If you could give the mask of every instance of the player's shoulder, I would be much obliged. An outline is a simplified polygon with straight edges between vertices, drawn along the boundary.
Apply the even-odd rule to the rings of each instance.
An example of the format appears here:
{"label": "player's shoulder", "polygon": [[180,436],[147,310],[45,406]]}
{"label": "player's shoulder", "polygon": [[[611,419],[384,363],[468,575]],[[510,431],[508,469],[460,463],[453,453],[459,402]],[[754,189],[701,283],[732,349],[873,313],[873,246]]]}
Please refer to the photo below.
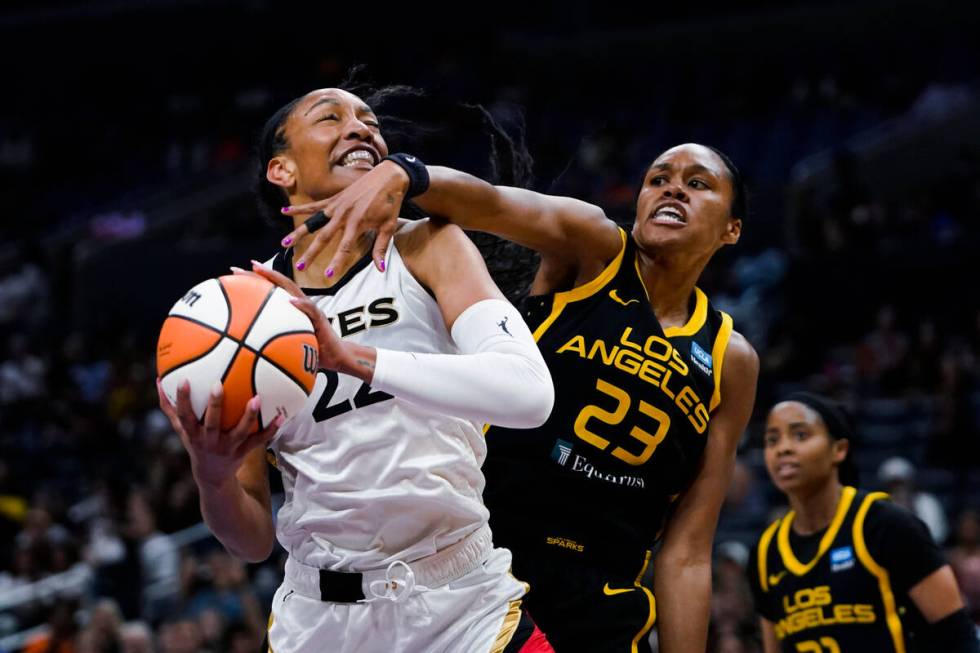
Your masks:
{"label": "player's shoulder", "polygon": [[395,243],[402,255],[408,257],[419,255],[425,251],[432,249],[443,250],[463,246],[471,242],[462,229],[456,225],[439,219],[429,217],[412,221],[408,221],[400,225],[395,235]]}
{"label": "player's shoulder", "polygon": [[758,372],[759,362],[759,356],[755,349],[745,336],[738,331],[733,329],[729,338],[728,346],[726,350],[726,358],[729,358],[730,362],[753,368]]}
{"label": "player's shoulder", "polygon": [[892,541],[910,542],[920,540],[931,539],[927,527],[913,512],[896,503],[884,492],[859,492],[855,510],[866,511],[861,526],[864,536],[873,544],[872,548],[878,548],[877,544]]}
{"label": "player's shoulder", "polygon": [[915,526],[919,520],[911,511],[891,500],[890,496],[882,492],[859,493],[861,503],[867,502],[868,504],[865,520],[866,527],[870,526],[887,530],[897,529],[902,530]]}
{"label": "player's shoulder", "polygon": [[434,218],[424,218],[402,227],[395,235],[395,244],[407,270],[425,287],[431,289],[437,297],[440,293],[439,288],[450,287],[459,287],[482,281],[481,274],[489,280],[484,260],[475,245],[460,227]]}
{"label": "player's shoulder", "polygon": [[[730,335],[724,355],[720,383],[723,397],[744,397],[745,402],[754,402],[754,389],[758,380],[760,365],[759,357],[755,349],[741,333],[733,330]],[[753,388],[753,392],[747,392]]]}

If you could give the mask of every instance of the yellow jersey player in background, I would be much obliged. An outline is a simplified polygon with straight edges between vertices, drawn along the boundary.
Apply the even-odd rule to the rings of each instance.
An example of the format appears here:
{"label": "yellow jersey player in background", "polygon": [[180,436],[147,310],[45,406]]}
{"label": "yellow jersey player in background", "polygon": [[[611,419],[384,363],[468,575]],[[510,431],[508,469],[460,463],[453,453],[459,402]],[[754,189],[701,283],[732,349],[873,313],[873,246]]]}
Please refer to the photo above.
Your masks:
{"label": "yellow jersey player in background", "polygon": [[775,485],[788,496],[791,511],[764,530],[750,559],[748,575],[760,616],[765,653],[902,653],[910,652],[976,653],[979,649],[974,629],[967,616],[952,572],[924,525],[914,515],[890,502],[886,493],[859,491],[850,448],[855,436],[846,412],[834,402],[810,393],[796,393],[773,407],[768,416],[764,439],[766,466]]}

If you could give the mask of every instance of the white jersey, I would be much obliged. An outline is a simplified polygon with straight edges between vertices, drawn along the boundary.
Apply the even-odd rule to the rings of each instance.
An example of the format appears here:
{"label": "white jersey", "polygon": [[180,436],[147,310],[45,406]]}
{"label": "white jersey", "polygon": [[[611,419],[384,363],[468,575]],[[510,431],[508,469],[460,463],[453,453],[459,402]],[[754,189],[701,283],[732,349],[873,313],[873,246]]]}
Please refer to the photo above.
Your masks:
{"label": "white jersey", "polygon": [[[319,373],[312,393],[303,409],[280,429],[270,445],[283,479],[286,501],[277,514],[277,537],[291,557],[308,566],[343,571],[361,571],[383,567],[396,560],[410,562],[433,554],[479,529],[489,520],[482,498],[484,479],[480,468],[487,454],[481,424],[428,411],[370,387],[354,376]],[[409,272],[392,239],[384,273],[377,271],[368,254],[331,288],[308,292],[342,338],[373,347],[423,353],[458,353],[435,300]],[[272,267],[291,277],[291,252],[275,256]]]}

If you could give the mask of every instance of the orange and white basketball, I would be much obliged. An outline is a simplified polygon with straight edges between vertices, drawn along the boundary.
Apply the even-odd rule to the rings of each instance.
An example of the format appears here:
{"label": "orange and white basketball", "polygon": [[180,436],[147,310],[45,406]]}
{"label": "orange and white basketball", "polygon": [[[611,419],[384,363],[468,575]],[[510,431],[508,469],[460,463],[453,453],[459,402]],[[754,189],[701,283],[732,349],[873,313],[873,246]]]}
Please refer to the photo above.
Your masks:
{"label": "orange and white basketball", "polygon": [[246,275],[229,275],[205,281],[195,286],[175,303],[162,327],[157,347],[157,367],[163,391],[175,405],[177,388],[186,380],[190,381],[191,401],[196,416],[202,419],[213,383],[220,380],[224,390],[221,420],[222,430],[230,429],[242,418],[248,401],[255,395],[260,396],[259,428],[265,428],[279,413],[288,419],[300,410],[313,388],[317,367],[317,344],[310,320],[289,302],[289,295],[265,279]]}

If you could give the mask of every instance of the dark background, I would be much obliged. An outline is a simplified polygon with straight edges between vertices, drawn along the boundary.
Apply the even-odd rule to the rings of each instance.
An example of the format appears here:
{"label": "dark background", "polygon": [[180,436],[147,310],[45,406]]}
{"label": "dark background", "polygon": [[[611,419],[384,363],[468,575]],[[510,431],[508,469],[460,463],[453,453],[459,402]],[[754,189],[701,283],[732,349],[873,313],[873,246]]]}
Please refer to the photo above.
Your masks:
{"label": "dark background", "polygon": [[[886,487],[925,518],[952,557],[972,610],[980,614],[977,542],[980,318],[975,260],[980,248],[980,5],[946,2],[781,2],[648,4],[565,2],[385,6],[356,3],[255,2],[7,2],[0,15],[3,98],[0,107],[0,387],[0,651],[52,632],[79,650],[255,650],[277,579],[280,551],[265,565],[242,567],[193,530],[200,518],[185,456],[155,405],[153,352],[157,330],[170,305],[192,284],[274,251],[280,232],[262,223],[250,191],[254,134],[277,107],[313,88],[338,84],[355,64],[368,64],[360,79],[423,88],[427,96],[381,108],[415,123],[405,134],[387,134],[393,148],[505,182],[510,170],[490,166],[492,143],[479,112],[463,105],[480,104],[514,135],[523,135],[534,160],[533,188],[594,201],[618,220],[631,221],[634,189],[644,166],[670,145],[693,140],[720,147],[734,159],[750,184],[752,208],[740,243],[713,260],[700,284],[761,353],[762,367],[756,416],[747,433],[718,536],[712,651],[756,651],[753,621],[739,569],[746,548],[782,502],[767,480],[758,445],[766,408],[789,390],[807,388],[836,396],[854,411],[859,428],[858,461],[867,487]],[[528,256],[485,238],[480,241],[504,290],[517,298],[531,270]],[[894,455],[908,460],[908,469],[894,462],[883,477],[878,467]]]}

